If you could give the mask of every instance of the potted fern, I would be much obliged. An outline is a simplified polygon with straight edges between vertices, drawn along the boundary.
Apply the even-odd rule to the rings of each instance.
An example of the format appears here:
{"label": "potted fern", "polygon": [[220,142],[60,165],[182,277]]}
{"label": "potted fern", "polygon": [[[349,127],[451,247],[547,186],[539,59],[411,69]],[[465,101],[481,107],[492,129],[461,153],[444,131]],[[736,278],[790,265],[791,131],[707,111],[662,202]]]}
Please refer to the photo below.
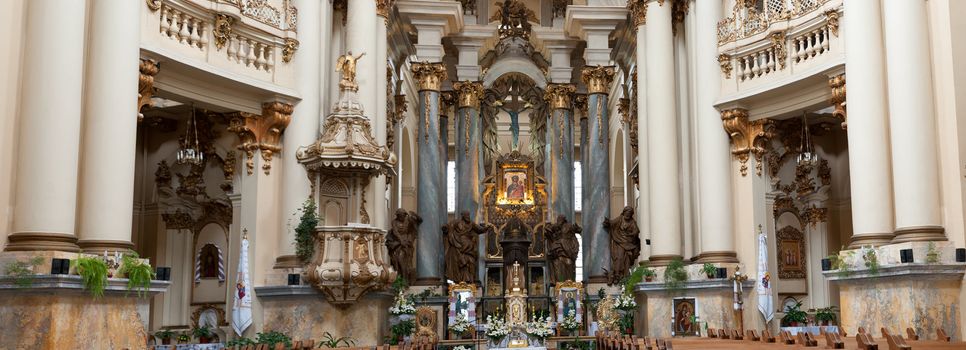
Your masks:
{"label": "potted fern", "polygon": [[255,342],[260,345],[262,344],[269,345],[270,348],[275,348],[276,344],[284,344],[286,349],[291,348],[292,344],[291,338],[283,333],[276,331],[268,331],[270,332],[257,333]]}
{"label": "potted fern", "polygon": [[705,273],[708,279],[714,279],[717,271],[717,267],[711,263],[704,263],[702,267],[701,271]]}
{"label": "potted fern", "polygon": [[140,260],[136,253],[123,255],[121,265],[118,270],[118,277],[127,277],[128,281],[127,287],[128,291],[136,291],[139,297],[143,297],[150,288],[151,282],[155,275],[153,268],[148,264]]}
{"label": "potted fern", "polygon": [[108,270],[106,262],[98,257],[90,257],[80,256],[70,262],[73,269],[81,276],[84,289],[87,289],[94,298],[100,298],[104,293],[106,287]]}
{"label": "potted fern", "polygon": [[784,326],[796,327],[800,325],[805,325],[807,322],[807,313],[801,309],[802,303],[797,301],[795,305],[790,305],[786,306],[784,318],[783,316],[780,323]]}
{"label": "potted fern", "polygon": [[835,305],[823,308],[816,309],[815,320],[821,323],[821,325],[826,326],[830,325],[835,324],[836,320],[836,312],[838,309]]}
{"label": "potted fern", "polygon": [[682,258],[678,257],[669,262],[664,272],[665,286],[668,290],[677,290],[682,288],[684,283],[688,278],[687,272]]}
{"label": "potted fern", "polygon": [[350,347],[355,345],[355,340],[350,337],[339,337],[337,338],[328,332],[324,332],[319,348],[331,348]]}
{"label": "potted fern", "polygon": [[170,345],[172,339],[175,335],[173,331],[169,329],[168,329],[158,331],[154,334],[154,336],[161,340],[161,344],[164,345]]}
{"label": "potted fern", "polygon": [[214,337],[214,333],[209,326],[205,326],[195,327],[191,331],[193,337],[198,338],[200,344],[205,344],[210,343]]}

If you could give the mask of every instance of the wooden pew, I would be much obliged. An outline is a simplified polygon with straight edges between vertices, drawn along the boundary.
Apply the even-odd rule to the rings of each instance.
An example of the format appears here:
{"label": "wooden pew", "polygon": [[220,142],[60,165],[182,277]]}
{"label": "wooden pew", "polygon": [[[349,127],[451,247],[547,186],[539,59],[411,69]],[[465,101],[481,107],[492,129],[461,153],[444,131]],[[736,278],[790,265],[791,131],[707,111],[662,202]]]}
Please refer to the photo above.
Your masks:
{"label": "wooden pew", "polygon": [[869,334],[864,332],[864,329],[859,328],[861,332],[856,334],[856,340],[858,349],[865,350],[878,350],[878,345],[872,338]]}
{"label": "wooden pew", "polygon": [[666,344],[664,339],[660,338],[659,337],[656,341],[656,344],[657,350],[666,350],[667,348]]}
{"label": "wooden pew", "polygon": [[939,341],[949,342],[951,341],[951,337],[947,335],[947,334],[942,328],[938,328],[936,332],[937,332],[937,336]]}
{"label": "wooden pew", "polygon": [[911,340],[915,341],[919,340],[919,336],[915,331],[913,328],[910,327],[906,329],[907,335],[910,341]]}
{"label": "wooden pew", "polygon": [[813,340],[815,339],[810,339],[810,334],[807,332],[800,332],[796,334],[797,340],[797,342],[802,345],[806,347],[813,347],[817,346],[817,341]]}
{"label": "wooden pew", "polygon": [[844,349],[845,345],[841,338],[837,332],[825,332],[824,337],[825,335],[826,341],[826,347],[832,349]]}
{"label": "wooden pew", "polygon": [[762,331],[761,340],[762,342],[771,343],[775,343],[776,339],[767,329],[763,329]]}
{"label": "wooden pew", "polygon": [[665,349],[668,350],[673,350],[672,341],[671,339],[666,339],[665,344]]}
{"label": "wooden pew", "polygon": [[637,345],[637,349],[635,350],[653,350],[652,346],[651,345],[650,338],[645,336],[645,337],[636,339]]}
{"label": "wooden pew", "polygon": [[789,331],[781,331],[780,334],[782,343],[788,345],[793,345],[796,343],[794,337],[792,337]]}
{"label": "wooden pew", "polygon": [[719,329],[718,332],[719,338],[722,339],[730,339],[729,333],[724,329]]}
{"label": "wooden pew", "polygon": [[739,331],[738,329],[732,329],[731,332],[731,339],[738,340],[743,340],[743,336],[742,335]]}
{"label": "wooden pew", "polygon": [[746,340],[753,341],[758,341],[761,339],[760,338],[754,330],[746,330]]}
{"label": "wooden pew", "polygon": [[706,331],[707,333],[707,337],[712,338],[717,338],[717,333],[716,329],[712,328],[708,328]]}

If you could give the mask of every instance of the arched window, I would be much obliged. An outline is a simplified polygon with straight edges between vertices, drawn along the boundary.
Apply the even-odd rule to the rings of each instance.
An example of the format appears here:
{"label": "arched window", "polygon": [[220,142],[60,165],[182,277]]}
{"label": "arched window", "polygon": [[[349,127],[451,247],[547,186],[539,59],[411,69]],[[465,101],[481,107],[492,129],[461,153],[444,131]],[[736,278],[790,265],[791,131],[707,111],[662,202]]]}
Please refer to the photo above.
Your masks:
{"label": "arched window", "polygon": [[223,256],[221,249],[216,245],[212,243],[207,243],[197,252],[195,268],[195,282],[198,283],[203,278],[218,278],[218,280],[223,282],[225,279]]}

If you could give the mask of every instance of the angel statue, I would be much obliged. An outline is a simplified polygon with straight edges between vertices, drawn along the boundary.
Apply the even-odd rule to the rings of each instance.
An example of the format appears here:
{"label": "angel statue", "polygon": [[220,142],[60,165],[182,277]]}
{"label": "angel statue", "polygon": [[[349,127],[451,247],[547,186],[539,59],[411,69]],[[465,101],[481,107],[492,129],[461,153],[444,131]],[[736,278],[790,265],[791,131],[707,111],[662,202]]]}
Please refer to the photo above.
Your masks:
{"label": "angel statue", "polygon": [[355,80],[356,74],[356,69],[357,61],[363,57],[366,53],[362,53],[357,56],[353,55],[352,51],[348,51],[348,53],[339,57],[336,67],[336,71],[341,72],[340,88],[354,91],[358,91],[358,86]]}

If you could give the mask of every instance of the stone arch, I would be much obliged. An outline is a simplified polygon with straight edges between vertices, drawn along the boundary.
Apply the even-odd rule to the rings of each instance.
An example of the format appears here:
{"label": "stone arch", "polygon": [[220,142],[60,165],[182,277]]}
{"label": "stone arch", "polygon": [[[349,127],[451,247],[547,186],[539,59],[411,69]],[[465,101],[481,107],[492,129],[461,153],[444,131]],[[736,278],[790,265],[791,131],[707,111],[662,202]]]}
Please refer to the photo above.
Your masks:
{"label": "stone arch", "polygon": [[504,75],[511,73],[516,73],[524,75],[531,79],[540,89],[545,89],[548,83],[547,79],[544,75],[542,70],[531,60],[527,58],[518,56],[502,57],[492,64],[490,68],[483,77],[483,81],[484,87],[489,88],[496,81]]}

